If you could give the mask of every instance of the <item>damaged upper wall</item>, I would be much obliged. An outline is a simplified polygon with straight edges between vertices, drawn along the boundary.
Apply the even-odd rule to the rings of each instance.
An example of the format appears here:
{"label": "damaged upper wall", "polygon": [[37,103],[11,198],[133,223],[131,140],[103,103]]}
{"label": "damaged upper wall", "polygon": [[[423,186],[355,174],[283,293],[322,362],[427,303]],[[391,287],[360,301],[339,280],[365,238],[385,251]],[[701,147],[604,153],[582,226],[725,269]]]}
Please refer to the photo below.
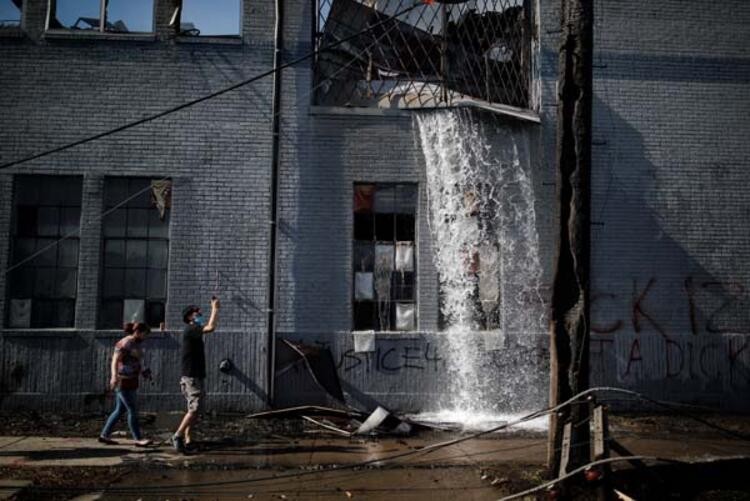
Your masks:
{"label": "damaged upper wall", "polygon": [[653,1],[595,2],[594,125],[592,184],[592,344],[591,361],[595,381],[640,390],[661,398],[747,410],[750,406],[750,232],[746,224],[750,203],[745,187],[750,180],[747,162],[750,152],[746,137],[750,127],[750,55],[746,46],[750,36],[750,4],[739,0],[708,7],[702,1]]}
{"label": "damaged upper wall", "polygon": [[372,31],[319,54],[315,60],[317,90],[315,94],[315,104],[333,106],[395,108],[427,108],[451,106],[468,102],[505,105],[517,108],[530,108],[531,98],[530,78],[532,65],[531,40],[533,31],[531,3],[518,0],[502,0],[408,6],[395,0],[387,0],[372,3],[353,0],[324,0],[319,3],[316,42],[317,48],[324,48],[372,26]]}

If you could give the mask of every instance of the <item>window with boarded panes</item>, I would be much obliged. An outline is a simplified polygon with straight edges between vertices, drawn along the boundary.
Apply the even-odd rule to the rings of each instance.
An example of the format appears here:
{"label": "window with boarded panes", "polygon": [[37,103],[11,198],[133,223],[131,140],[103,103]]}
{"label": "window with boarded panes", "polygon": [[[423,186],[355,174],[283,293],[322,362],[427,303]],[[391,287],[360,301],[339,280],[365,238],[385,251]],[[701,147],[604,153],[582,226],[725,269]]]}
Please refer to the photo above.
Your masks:
{"label": "window with boarded panes", "polygon": [[416,301],[415,228],[417,197],[417,184],[356,183],[354,187],[353,207],[353,330],[399,331],[416,330]]}
{"label": "window with boarded panes", "polygon": [[106,178],[105,185],[105,198],[106,214],[102,222],[102,278],[99,323],[101,328],[121,328],[125,322],[144,322],[153,327],[158,327],[164,321],[167,296],[167,278],[169,251],[169,230],[171,185],[169,181],[146,178],[118,178]]}
{"label": "window with boarded panes", "polygon": [[12,228],[11,256],[8,288],[9,292],[9,307],[7,325],[13,328],[41,328],[74,327],[78,272],[79,238],[81,211],[82,178],[73,176],[24,176],[15,176]]}

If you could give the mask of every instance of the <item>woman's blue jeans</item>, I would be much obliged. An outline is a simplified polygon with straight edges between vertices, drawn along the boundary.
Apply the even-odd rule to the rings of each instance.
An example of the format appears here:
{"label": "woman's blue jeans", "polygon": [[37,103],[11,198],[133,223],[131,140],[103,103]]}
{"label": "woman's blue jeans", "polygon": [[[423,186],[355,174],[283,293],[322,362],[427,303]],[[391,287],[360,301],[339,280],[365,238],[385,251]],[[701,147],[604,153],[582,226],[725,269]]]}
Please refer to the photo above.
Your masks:
{"label": "woman's blue jeans", "polygon": [[127,412],[128,416],[128,424],[133,437],[136,441],[141,439],[141,434],[139,426],[136,401],[137,399],[137,390],[118,389],[115,396],[116,402],[116,406],[114,410],[110,415],[101,433],[102,437],[109,437],[113,428],[123,413]]}

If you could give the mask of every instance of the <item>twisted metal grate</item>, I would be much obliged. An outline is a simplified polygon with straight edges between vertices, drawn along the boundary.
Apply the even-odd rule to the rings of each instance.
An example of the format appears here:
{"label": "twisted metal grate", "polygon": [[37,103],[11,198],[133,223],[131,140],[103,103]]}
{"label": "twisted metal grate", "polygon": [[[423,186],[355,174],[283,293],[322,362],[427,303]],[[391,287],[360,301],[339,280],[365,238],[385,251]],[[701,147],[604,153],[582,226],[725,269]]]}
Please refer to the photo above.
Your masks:
{"label": "twisted metal grate", "polygon": [[315,66],[315,104],[326,106],[397,108],[421,108],[455,106],[467,102],[480,102],[529,108],[531,24],[529,0],[472,0],[460,3],[432,3],[419,6],[397,17],[392,17],[412,5],[415,0],[317,0],[316,47],[324,47],[380,23],[369,32],[319,54]]}

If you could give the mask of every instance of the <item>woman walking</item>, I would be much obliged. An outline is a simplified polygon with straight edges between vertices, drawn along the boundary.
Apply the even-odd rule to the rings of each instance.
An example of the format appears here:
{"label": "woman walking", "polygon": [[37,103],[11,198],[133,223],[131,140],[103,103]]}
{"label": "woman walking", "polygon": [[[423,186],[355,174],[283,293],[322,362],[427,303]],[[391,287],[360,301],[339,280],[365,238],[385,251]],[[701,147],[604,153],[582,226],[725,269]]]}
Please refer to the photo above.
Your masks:
{"label": "woman walking", "polygon": [[111,370],[110,389],[115,391],[116,407],[109,417],[97,441],[111,445],[118,443],[110,438],[111,431],[123,413],[128,412],[128,423],[135,445],[143,447],[150,445],[152,441],[142,438],[138,420],[137,407],[137,390],[141,373],[146,378],[151,378],[148,370],[142,372],[141,363],[143,352],[140,345],[150,332],[150,328],[144,323],[129,323],[125,325],[124,330],[127,335],[117,342],[111,364]]}

